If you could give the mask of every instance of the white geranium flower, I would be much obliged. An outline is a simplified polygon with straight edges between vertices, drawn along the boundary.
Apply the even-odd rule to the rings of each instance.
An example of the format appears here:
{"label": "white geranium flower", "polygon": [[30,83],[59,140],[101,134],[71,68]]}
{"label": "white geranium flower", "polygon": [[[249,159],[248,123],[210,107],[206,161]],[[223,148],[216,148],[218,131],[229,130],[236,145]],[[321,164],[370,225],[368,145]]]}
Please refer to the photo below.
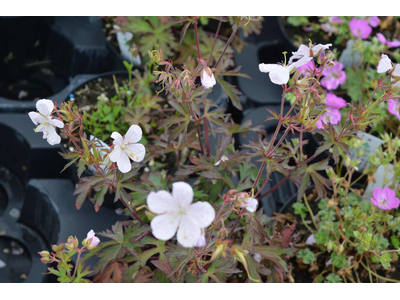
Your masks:
{"label": "white geranium flower", "polygon": [[384,73],[392,69],[393,68],[392,63],[390,59],[387,55],[383,54],[382,54],[377,68],[377,72],[380,73]]}
{"label": "white geranium flower", "polygon": [[318,44],[311,48],[311,49],[305,45],[301,45],[298,50],[299,51],[293,52],[292,51],[292,55],[289,60],[289,64],[291,64],[295,58],[299,60],[294,63],[295,64],[297,68],[308,63],[309,62],[322,51],[328,49],[333,44],[325,44],[327,45]]}
{"label": "white geranium flower", "polygon": [[275,84],[280,85],[287,84],[287,81],[288,83],[290,77],[290,73],[296,65],[294,64],[283,66],[285,65],[275,64],[266,64],[262,63],[260,64],[259,65],[259,70],[264,73],[269,73],[270,80]]}
{"label": "white geranium flower", "polygon": [[191,247],[195,246],[201,236],[202,229],[208,227],[213,221],[215,217],[215,210],[208,202],[197,202],[192,204],[193,196],[193,190],[191,186],[184,182],[177,182],[173,184],[172,194],[166,191],[151,192],[147,198],[147,204],[151,212],[158,214],[151,222],[152,233],[157,239],[165,241],[171,239],[177,231],[177,239],[180,244],[185,247]]}
{"label": "white geranium flower", "polygon": [[114,146],[114,150],[110,153],[109,157],[112,162],[116,162],[119,170],[123,173],[126,173],[130,171],[132,167],[130,160],[131,159],[136,162],[139,162],[143,160],[145,156],[145,147],[141,144],[136,144],[142,137],[142,132],[141,128],[137,125],[131,125],[124,138],[117,132],[113,132],[111,136],[114,140],[113,142]]}
{"label": "white geranium flower", "polygon": [[211,69],[207,67],[208,68],[204,68],[200,77],[201,77],[201,83],[205,89],[207,89],[211,88],[216,84],[216,80],[213,73],[212,73]]}
{"label": "white geranium flower", "polygon": [[55,127],[62,128],[64,127],[64,123],[58,119],[54,119],[51,115],[53,111],[54,107],[53,101],[45,99],[40,99],[42,100],[37,101],[36,106],[38,112],[29,112],[29,116],[34,124],[38,125],[35,130],[35,132],[43,132],[43,139],[47,139],[47,142],[51,145],[59,144],[61,141],[61,137],[57,133]]}
{"label": "white geranium flower", "polygon": [[240,207],[245,208],[250,212],[255,212],[258,206],[258,200],[253,198],[250,198],[243,200],[240,206]]}
{"label": "white geranium flower", "polygon": [[227,156],[223,155],[220,160],[215,163],[214,166],[218,166],[221,162],[228,161],[229,159]]}

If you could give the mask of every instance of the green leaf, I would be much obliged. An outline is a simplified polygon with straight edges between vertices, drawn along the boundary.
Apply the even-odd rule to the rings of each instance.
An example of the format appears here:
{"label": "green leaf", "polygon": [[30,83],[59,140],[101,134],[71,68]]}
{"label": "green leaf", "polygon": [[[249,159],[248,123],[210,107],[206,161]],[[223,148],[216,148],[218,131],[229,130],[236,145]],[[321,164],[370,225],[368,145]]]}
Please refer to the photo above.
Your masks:
{"label": "green leaf", "polygon": [[237,109],[242,110],[243,110],[240,100],[239,95],[243,94],[234,86],[230,84],[217,75],[218,76],[215,76],[217,81],[221,86],[223,90],[226,95],[231,101],[232,103]]}
{"label": "green leaf", "polygon": [[326,277],[326,281],[324,282],[329,283],[340,283],[342,282],[342,278],[338,275],[332,273],[330,274]]}
{"label": "green leaf", "polygon": [[390,253],[386,253],[384,254],[380,257],[380,261],[382,265],[385,269],[388,269],[390,267],[390,263],[392,259],[392,258]]}
{"label": "green leaf", "polygon": [[348,262],[345,256],[341,255],[339,255],[335,252],[333,252],[331,256],[331,261],[333,266],[340,268],[340,269],[347,268],[348,264]]}
{"label": "green leaf", "polygon": [[301,215],[299,216],[303,219],[305,219],[306,216],[308,211],[306,207],[303,203],[299,202],[297,202],[292,205],[292,206],[296,215]]}
{"label": "green leaf", "polygon": [[303,249],[299,251],[298,252],[297,256],[298,258],[302,258],[303,263],[306,264],[310,264],[310,263],[315,261],[316,259],[316,257],[314,253],[307,248],[308,249]]}

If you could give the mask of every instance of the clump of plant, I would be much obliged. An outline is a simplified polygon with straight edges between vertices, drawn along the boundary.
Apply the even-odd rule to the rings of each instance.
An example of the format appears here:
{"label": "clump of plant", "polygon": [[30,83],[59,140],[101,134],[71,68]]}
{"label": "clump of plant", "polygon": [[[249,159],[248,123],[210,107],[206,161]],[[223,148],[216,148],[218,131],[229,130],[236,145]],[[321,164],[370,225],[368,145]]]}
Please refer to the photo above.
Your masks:
{"label": "clump of plant", "polygon": [[[326,71],[321,82],[322,86],[327,90],[328,95],[334,95],[348,101],[367,101],[372,96],[377,99],[382,96],[382,90],[375,90],[381,75],[375,71],[382,54],[388,55],[395,61],[400,61],[400,21],[395,17],[342,17],[335,16],[327,17],[306,17],[292,16],[285,19],[292,26],[301,29],[298,36],[299,42],[318,36],[323,36],[333,42],[334,51],[341,62],[336,62],[336,67]],[[400,119],[391,107],[383,103],[375,108],[375,112],[382,117],[375,119],[369,131],[373,134],[378,136],[386,131],[398,135]],[[397,99],[392,99],[393,103],[397,105]]]}
{"label": "clump of plant", "polygon": [[[250,18],[233,17],[232,34],[214,65],[202,56],[196,18],[189,25],[194,27],[196,56],[187,58],[183,64],[177,64],[172,60],[163,60],[160,50],[150,51],[150,58],[157,65],[153,72],[175,111],[171,117],[160,119],[159,128],[163,132],[145,145],[141,141],[145,131],[135,123],[127,131],[111,133],[113,144],[109,147],[88,139],[84,131],[84,121],[78,109],[68,102],[56,108],[51,100],[40,100],[37,104],[38,111],[29,114],[36,127],[52,145],[60,142],[55,126],[61,128],[61,134],[68,137],[78,150],[63,155],[70,163],[77,162],[80,181],[76,186],[77,208],[88,198],[92,200],[96,210],[100,208],[108,191],[115,194],[115,201],[121,201],[130,220],[116,224],[112,229],[102,233],[100,243],[82,258],[82,263],[90,257],[96,256],[100,259],[91,271],[98,282],[282,282],[290,279],[289,259],[294,255],[294,245],[298,243],[295,225],[287,226],[270,219],[257,210],[260,200],[290,179],[299,187],[298,200],[302,199],[307,187],[314,183],[318,192],[318,198],[325,198],[333,183],[322,174],[328,167],[328,160],[316,161],[320,153],[330,149],[334,160],[338,161],[340,153],[350,153],[345,141],[368,127],[375,115],[372,109],[393,95],[392,83],[379,82],[377,88],[385,89],[385,95],[376,101],[353,103],[345,108],[349,116],[342,126],[330,113],[333,106],[341,106],[341,101],[324,102],[324,93],[318,88],[324,70],[335,65],[328,45],[304,45],[283,64],[259,64],[260,71],[268,73],[272,82],[283,87],[280,111],[266,111],[266,120],[279,120],[274,134],[263,140],[253,141],[243,150],[235,149],[233,135],[251,130],[250,126],[238,126],[222,111],[209,109],[216,105],[206,97],[208,92],[219,82],[237,108],[241,108],[236,96],[241,92],[220,78],[224,75],[242,76],[236,70],[224,71],[224,55],[238,29],[249,24]],[[155,161],[146,160],[146,152],[164,154],[175,153],[174,168],[167,166],[154,167]],[[304,152],[307,141],[304,137],[306,132],[318,132],[327,138],[313,153]],[[260,194],[274,171],[284,175],[284,179],[264,194]],[[288,112],[284,114],[285,96],[291,93],[292,104]],[[89,166],[97,170],[93,176],[81,177],[83,170]],[[210,136],[217,133],[221,135],[214,149],[211,145]],[[310,62],[313,66],[304,74],[298,69]],[[64,264],[57,264],[63,275],[68,273]],[[255,160],[262,162],[260,169],[254,166]],[[297,137],[291,140],[287,139],[289,132]],[[292,75],[294,84],[287,84]]]}
{"label": "clump of plant", "polygon": [[400,141],[397,137],[393,139],[387,135],[384,139],[385,151],[381,148],[369,155],[369,165],[364,169],[364,174],[374,174],[379,166],[384,166],[385,171],[382,187],[376,187],[372,194],[366,193],[366,187],[356,183],[360,178],[353,177],[360,161],[357,159],[344,162],[347,171],[343,177],[339,175],[332,169],[327,172],[332,183],[332,192],[326,197],[317,202],[314,192],[304,195],[301,202],[293,204],[294,213],[300,218],[303,226],[302,239],[306,244],[297,253],[297,261],[298,267],[304,269],[302,273],[292,271],[299,276],[314,282],[398,282],[398,259],[400,251],[399,235],[400,225],[400,215],[396,210],[400,204],[400,200],[396,196],[398,189],[399,172],[395,171],[389,180],[388,163],[392,161],[397,165],[398,161],[396,156],[400,148]]}

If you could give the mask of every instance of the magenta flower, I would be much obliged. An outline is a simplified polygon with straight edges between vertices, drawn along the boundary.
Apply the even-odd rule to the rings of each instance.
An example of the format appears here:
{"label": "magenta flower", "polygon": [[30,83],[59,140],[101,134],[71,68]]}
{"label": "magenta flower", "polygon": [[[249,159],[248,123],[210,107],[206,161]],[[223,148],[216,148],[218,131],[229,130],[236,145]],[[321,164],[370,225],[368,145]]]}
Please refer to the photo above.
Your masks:
{"label": "magenta flower", "polygon": [[334,108],[328,108],[326,112],[324,112],[316,123],[317,128],[320,129],[324,129],[324,124],[328,125],[327,124],[329,123],[333,125],[335,125],[339,123],[341,119],[341,115],[338,109]]}
{"label": "magenta flower", "polygon": [[370,16],[372,17],[367,17],[366,20],[371,26],[375,28],[376,27],[380,24],[381,20],[380,21],[379,17],[375,16]]}
{"label": "magenta flower", "polygon": [[400,202],[399,198],[396,197],[395,193],[396,192],[391,189],[386,187],[382,189],[377,187],[374,191],[371,200],[374,205],[384,210],[387,210],[396,208],[399,206]]}
{"label": "magenta flower", "polygon": [[348,106],[344,98],[338,97],[335,94],[329,93],[326,96],[325,105],[332,108],[338,109]]}
{"label": "magenta flower", "polygon": [[395,40],[391,41],[386,39],[384,35],[381,33],[377,33],[377,35],[376,35],[378,39],[381,44],[386,45],[390,48],[395,48],[400,46],[400,42],[399,40]]}
{"label": "magenta flower", "polygon": [[358,38],[365,39],[367,39],[371,33],[372,32],[372,28],[369,25],[367,21],[360,19],[353,18],[349,23],[350,30],[353,35]]}
{"label": "magenta flower", "polygon": [[297,68],[298,71],[304,76],[306,76],[313,72],[314,64],[313,66],[313,61],[309,61],[308,63]]}
{"label": "magenta flower", "polygon": [[400,121],[400,105],[399,100],[388,99],[388,110],[391,114],[395,115]]}
{"label": "magenta flower", "polygon": [[336,16],[332,16],[330,17],[329,18],[329,22],[332,24],[339,24],[343,23],[343,21],[340,17]]}
{"label": "magenta flower", "polygon": [[343,64],[339,63],[340,62],[334,61],[335,65],[333,67],[327,68],[322,71],[322,75],[326,76],[321,80],[321,85],[327,89],[330,90],[335,90],[340,86],[338,85],[343,84],[346,80],[346,74],[343,70]]}

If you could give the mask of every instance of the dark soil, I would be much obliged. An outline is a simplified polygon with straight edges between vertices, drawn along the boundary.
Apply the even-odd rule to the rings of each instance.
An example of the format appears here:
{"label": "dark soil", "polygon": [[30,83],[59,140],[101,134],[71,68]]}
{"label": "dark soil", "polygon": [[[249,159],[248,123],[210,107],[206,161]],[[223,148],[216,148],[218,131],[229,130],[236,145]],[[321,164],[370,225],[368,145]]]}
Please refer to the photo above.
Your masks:
{"label": "dark soil", "polygon": [[[98,97],[103,94],[110,99],[117,95],[115,87],[113,77],[106,77],[104,78],[98,78],[88,82],[85,85],[74,92],[74,97],[76,104],[79,108],[85,108],[82,110],[89,111],[95,109],[98,101]],[[124,76],[120,76],[116,76],[116,81],[119,86],[122,86],[129,83],[128,79]]]}
{"label": "dark soil", "polygon": [[114,29],[113,27],[114,23],[114,19],[109,17],[104,17],[102,18],[103,24],[103,31],[106,37],[106,38],[113,48],[120,54],[122,54],[121,53],[117,39],[116,34],[112,32]]}

